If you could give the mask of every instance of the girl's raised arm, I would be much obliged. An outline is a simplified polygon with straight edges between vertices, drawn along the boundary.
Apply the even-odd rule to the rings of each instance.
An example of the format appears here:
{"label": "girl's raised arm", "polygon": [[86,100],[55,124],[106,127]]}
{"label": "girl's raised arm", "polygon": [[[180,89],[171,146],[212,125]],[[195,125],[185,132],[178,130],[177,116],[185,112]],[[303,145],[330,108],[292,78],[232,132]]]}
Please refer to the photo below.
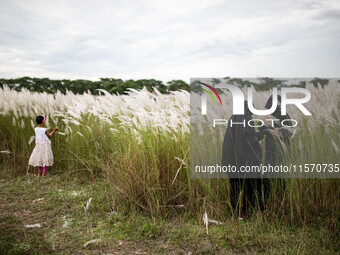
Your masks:
{"label": "girl's raised arm", "polygon": [[45,133],[49,139],[50,138],[54,135],[54,134],[57,130],[58,132],[58,126],[56,126],[52,132],[53,133],[49,133],[48,130],[51,128],[47,128],[45,132]]}

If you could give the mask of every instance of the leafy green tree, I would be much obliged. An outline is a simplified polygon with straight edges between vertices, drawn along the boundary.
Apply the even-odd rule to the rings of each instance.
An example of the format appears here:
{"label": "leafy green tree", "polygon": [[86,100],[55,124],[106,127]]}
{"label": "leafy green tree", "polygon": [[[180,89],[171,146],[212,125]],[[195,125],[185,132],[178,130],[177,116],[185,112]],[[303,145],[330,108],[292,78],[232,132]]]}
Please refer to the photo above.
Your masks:
{"label": "leafy green tree", "polygon": [[273,88],[283,84],[286,81],[284,80],[277,80],[272,78],[266,77],[261,77],[263,78],[259,78],[260,82],[260,83],[256,88],[261,91],[269,90]]}
{"label": "leafy green tree", "polygon": [[148,91],[152,92],[155,88],[162,93],[169,93],[169,90],[175,90],[180,89],[189,90],[189,86],[184,82],[180,80],[175,80],[170,82],[170,88],[161,81],[153,79],[128,80],[124,81],[122,79],[110,78],[102,78],[98,81],[94,81],[82,79],[72,80],[65,79],[61,80],[52,80],[48,78],[33,78],[25,76],[20,78],[10,79],[0,79],[0,87],[8,86],[10,88],[19,91],[24,88],[36,92],[56,93],[58,91],[65,93],[69,91],[75,94],[81,94],[88,91],[95,95],[99,95],[98,89],[103,89],[111,93],[127,94],[129,88],[131,88],[139,90],[145,87]]}
{"label": "leafy green tree", "polygon": [[256,86],[256,83],[248,81],[249,80],[245,80],[238,78],[231,78],[233,79],[229,79],[228,82],[234,85],[238,86],[242,88],[250,87],[251,85]]}
{"label": "leafy green tree", "polygon": [[183,90],[190,91],[190,88],[188,84],[182,80],[172,80],[167,83],[169,91]]}
{"label": "leafy green tree", "polygon": [[323,89],[325,85],[328,85],[329,81],[328,79],[323,79],[315,77],[314,79],[310,81],[314,86],[314,87],[318,87],[318,84],[320,84]]}

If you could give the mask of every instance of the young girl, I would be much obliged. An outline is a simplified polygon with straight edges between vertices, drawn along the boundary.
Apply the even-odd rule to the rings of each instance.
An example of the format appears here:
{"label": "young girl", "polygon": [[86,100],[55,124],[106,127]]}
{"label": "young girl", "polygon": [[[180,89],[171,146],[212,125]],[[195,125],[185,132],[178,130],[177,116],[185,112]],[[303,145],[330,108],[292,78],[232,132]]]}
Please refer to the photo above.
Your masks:
{"label": "young girl", "polygon": [[51,134],[47,131],[51,128],[44,128],[45,124],[45,117],[46,116],[42,115],[36,118],[36,121],[38,125],[39,126],[35,128],[35,142],[36,144],[34,149],[30,157],[29,161],[29,165],[36,166],[38,166],[38,176],[39,178],[42,172],[42,176],[47,176],[47,167],[53,165],[53,156],[51,146],[51,142],[49,138],[51,138],[58,129],[57,125]]}

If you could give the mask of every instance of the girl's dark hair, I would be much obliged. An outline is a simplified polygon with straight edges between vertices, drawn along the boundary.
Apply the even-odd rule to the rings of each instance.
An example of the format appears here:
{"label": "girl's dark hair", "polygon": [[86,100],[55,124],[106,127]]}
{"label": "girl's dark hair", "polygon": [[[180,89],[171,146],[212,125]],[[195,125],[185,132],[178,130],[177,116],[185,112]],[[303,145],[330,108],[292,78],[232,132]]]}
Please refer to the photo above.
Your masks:
{"label": "girl's dark hair", "polygon": [[36,123],[39,125],[40,124],[42,124],[44,117],[42,116],[38,116],[36,119]]}

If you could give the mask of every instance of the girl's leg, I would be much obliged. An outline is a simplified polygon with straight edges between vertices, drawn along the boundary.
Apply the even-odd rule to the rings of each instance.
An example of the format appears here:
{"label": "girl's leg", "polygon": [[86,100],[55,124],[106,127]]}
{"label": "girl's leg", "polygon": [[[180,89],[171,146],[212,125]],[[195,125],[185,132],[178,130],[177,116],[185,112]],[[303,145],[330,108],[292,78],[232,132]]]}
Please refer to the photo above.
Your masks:
{"label": "girl's leg", "polygon": [[43,176],[46,176],[47,174],[47,166],[44,166],[43,171]]}
{"label": "girl's leg", "polygon": [[38,168],[38,177],[41,175],[42,171],[42,167],[40,165]]}

